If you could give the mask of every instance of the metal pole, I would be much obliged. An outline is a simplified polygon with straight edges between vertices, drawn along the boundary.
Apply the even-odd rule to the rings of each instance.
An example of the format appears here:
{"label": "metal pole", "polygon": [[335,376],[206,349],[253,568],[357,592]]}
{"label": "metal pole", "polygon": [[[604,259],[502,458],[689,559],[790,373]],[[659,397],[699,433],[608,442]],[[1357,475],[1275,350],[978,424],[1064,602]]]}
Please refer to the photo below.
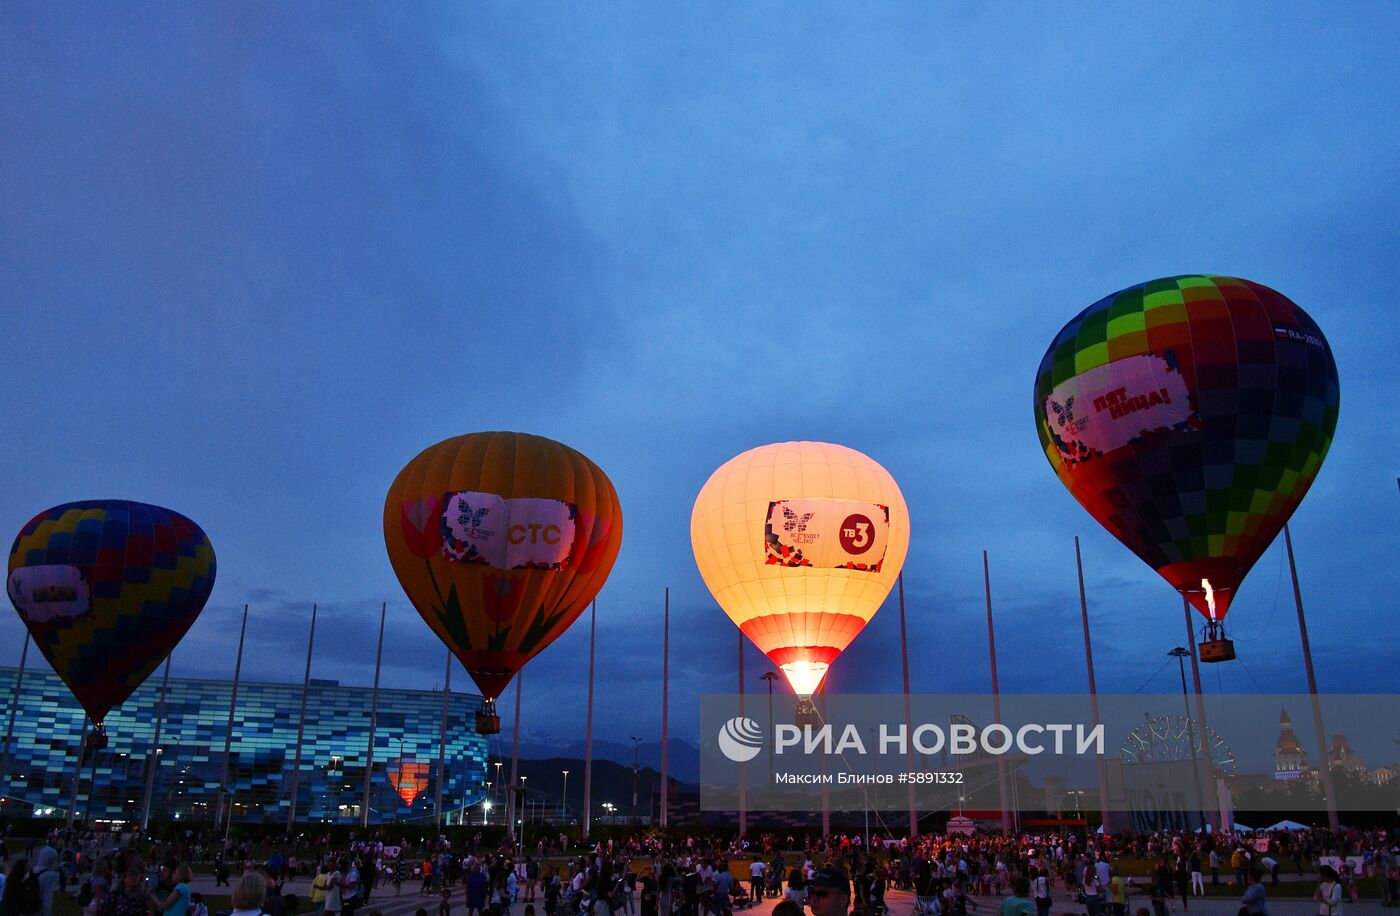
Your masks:
{"label": "metal pole", "polygon": [[[745,836],[747,828],[747,813],[745,767],[743,763],[739,763],[738,767],[739,787],[739,800],[738,823],[739,836],[741,840]],[[738,678],[739,716],[744,717],[744,642],[745,638],[742,631],[737,631],[738,639]]]}
{"label": "metal pole", "polygon": [[[1097,698],[1095,670],[1093,660],[1087,605],[1079,538],[1075,536],[1076,565],[1081,609],[1081,614],[1091,708],[1092,725],[1096,730],[1100,723],[1099,708]],[[1096,759],[1097,780],[1100,800],[1101,820],[1105,836],[1110,833],[1109,828],[1106,765],[1105,758],[1100,754]]]}
{"label": "metal pole", "polygon": [[[823,781],[822,786],[822,835],[824,839],[829,839],[831,835],[829,786],[827,782],[829,775],[829,755],[823,753],[822,758]],[[825,678],[818,687],[820,699],[812,698],[817,702],[822,723],[825,724]]]}
{"label": "metal pole", "polygon": [[89,718],[84,715],[80,739],[78,744],[69,804],[66,820],[66,827],[72,829],[76,810],[84,751],[86,744],[88,732]]}
{"label": "metal pole", "polygon": [[589,838],[591,823],[591,800],[593,704],[594,694],[594,656],[596,632],[596,598],[591,606],[589,668],[587,699],[585,760],[584,779],[584,796],[583,800],[584,812],[582,831],[582,839],[586,845]]}
{"label": "metal pole", "polygon": [[1330,762],[1330,749],[1326,739],[1318,692],[1300,589],[1289,528],[1286,523],[1284,529],[1285,543],[1290,570],[1297,612],[1308,687],[1310,695],[1315,729],[1319,745],[1321,770],[1330,829],[1335,833],[1339,831],[1339,818]]}
{"label": "metal pole", "polygon": [[[1196,644],[1192,626],[1190,605],[1183,592],[1183,604],[1188,640],[1188,649],[1191,653],[1194,686],[1200,734],[1199,738],[1202,752],[1198,767],[1206,776],[1205,784],[1213,796],[1215,785],[1213,763],[1208,746],[1208,729],[1200,677],[1199,664],[1196,654]],[[1218,814],[1214,805],[1207,804],[1205,812],[1207,819],[1213,830],[1220,829]]]}
{"label": "metal pole", "polygon": [[[989,640],[989,652],[995,723],[1000,724],[1002,720],[999,696],[995,643],[990,586],[988,554],[984,549],[983,553],[984,569],[984,582]],[[1004,755],[998,755],[997,762],[1000,806],[1003,835],[1010,835],[1011,829],[1008,807],[1007,784],[1007,769]]]}
{"label": "metal pole", "polygon": [[516,815],[520,813],[516,809],[515,802],[518,777],[519,744],[523,669],[515,676],[515,707],[513,731],[512,754],[510,777],[510,790],[507,796],[507,836],[515,836]]}
{"label": "metal pole", "polygon": [[248,612],[248,604],[244,605],[239,642],[226,731],[226,737],[214,821],[216,828],[223,815],[224,796],[227,791],[227,786],[233,728],[236,712],[238,687],[241,675],[241,660],[243,652]]}
{"label": "metal pole", "polygon": [[287,827],[290,835],[295,821],[299,789],[299,780],[302,756],[305,719],[309,688],[309,676],[311,668],[312,654],[318,607],[314,602],[309,634],[302,695],[301,694],[299,721],[290,791],[290,798]]}
{"label": "metal pole", "polygon": [[8,722],[4,740],[3,750],[0,754],[0,793],[7,784],[7,772],[11,739],[14,729],[14,724],[20,699],[21,686],[27,659],[27,652],[30,642],[30,633],[26,630],[18,672],[16,676],[8,718]]}
{"label": "metal pole", "polygon": [[[906,731],[907,771],[912,773],[914,769],[913,762],[912,719],[904,589],[902,571],[897,579],[898,586],[900,617],[900,635],[905,719]],[[911,838],[918,834],[918,818],[915,799],[915,783],[910,779],[907,789],[907,803],[909,819],[909,834]],[[770,682],[770,700],[771,698],[771,680]]]}
{"label": "metal pole", "polygon": [[156,776],[159,767],[161,750],[159,746],[164,715],[166,710],[166,697],[168,681],[173,655],[173,651],[167,656],[162,679],[160,697],[156,711],[156,718],[153,737],[148,759],[148,771],[142,805],[141,828],[143,835],[148,827],[149,815]]}
{"label": "metal pole", "polygon": [[669,587],[665,587],[664,597],[663,640],[663,674],[662,697],[661,738],[661,773],[659,825],[664,829],[668,826],[668,804],[669,800],[668,783],[668,718],[669,696]]}
{"label": "metal pole", "polygon": [[376,656],[376,662],[367,747],[361,816],[360,821],[362,828],[368,826],[371,787],[374,759],[374,747],[377,722],[377,706],[382,657],[382,648],[387,608],[387,601],[381,605],[381,619]]}
{"label": "metal pole", "polygon": [[445,761],[447,728],[449,706],[452,653],[449,648],[446,653],[446,658],[438,765],[434,806],[435,814],[435,825],[441,830],[443,814],[442,810],[444,783],[446,779]]}
{"label": "metal pole", "polygon": [[1199,761],[1194,727],[1190,714],[1188,690],[1184,672],[1184,662],[1190,651],[1182,647],[1177,647],[1167,654],[1178,658],[1183,698],[1183,706],[1187,727],[1197,805],[1203,824],[1206,819],[1206,800],[1202,790]]}

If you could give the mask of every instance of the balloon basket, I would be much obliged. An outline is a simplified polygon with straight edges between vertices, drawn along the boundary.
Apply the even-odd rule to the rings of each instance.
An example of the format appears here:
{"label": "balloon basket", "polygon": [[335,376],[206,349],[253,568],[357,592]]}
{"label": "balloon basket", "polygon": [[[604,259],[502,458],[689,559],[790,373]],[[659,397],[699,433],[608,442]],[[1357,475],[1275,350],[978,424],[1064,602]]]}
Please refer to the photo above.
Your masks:
{"label": "balloon basket", "polygon": [[1203,633],[1203,641],[1198,644],[1198,655],[1201,663],[1214,663],[1232,660],[1236,658],[1233,641],[1225,637],[1224,627],[1217,621],[1209,621]]}
{"label": "balloon basket", "polygon": [[1199,659],[1203,663],[1214,663],[1234,660],[1236,656],[1233,640],[1223,638],[1206,640],[1198,644]]}
{"label": "balloon basket", "polygon": [[499,715],[497,715],[494,700],[486,700],[476,715],[476,730],[478,734],[485,735],[499,734],[501,728],[501,723]]}
{"label": "balloon basket", "polygon": [[95,752],[104,749],[108,746],[108,739],[106,734],[104,725],[98,724],[88,736],[86,740],[86,748],[87,752]]}
{"label": "balloon basket", "polygon": [[797,726],[802,727],[810,726],[818,728],[821,724],[821,718],[815,705],[810,697],[801,697],[797,702],[794,713],[794,721]]}

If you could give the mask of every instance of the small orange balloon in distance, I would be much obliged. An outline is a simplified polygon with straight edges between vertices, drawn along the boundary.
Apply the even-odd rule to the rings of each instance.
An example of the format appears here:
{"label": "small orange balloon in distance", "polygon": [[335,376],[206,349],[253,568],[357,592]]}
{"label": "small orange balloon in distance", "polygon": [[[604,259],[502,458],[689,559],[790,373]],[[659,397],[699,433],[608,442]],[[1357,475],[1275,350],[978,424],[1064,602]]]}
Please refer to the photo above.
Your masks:
{"label": "small orange balloon in distance", "polygon": [[392,485],[385,503],[384,532],[389,558],[405,592],[424,619],[462,663],[489,702],[497,698],[524,664],[566,630],[599,592],[619,552],[623,521],[617,495],[609,479],[592,461],[570,447],[540,436],[510,432],[481,432],[454,437],[427,448],[405,466]]}
{"label": "small orange balloon in distance", "polygon": [[723,610],[758,648],[783,670],[798,697],[810,696],[818,687],[832,663],[877,612],[898,577],[909,546],[909,516],[903,496],[890,474],[874,460],[851,448],[822,442],[787,442],[754,448],[724,463],[707,481],[696,500],[691,521],[692,546],[701,576]]}

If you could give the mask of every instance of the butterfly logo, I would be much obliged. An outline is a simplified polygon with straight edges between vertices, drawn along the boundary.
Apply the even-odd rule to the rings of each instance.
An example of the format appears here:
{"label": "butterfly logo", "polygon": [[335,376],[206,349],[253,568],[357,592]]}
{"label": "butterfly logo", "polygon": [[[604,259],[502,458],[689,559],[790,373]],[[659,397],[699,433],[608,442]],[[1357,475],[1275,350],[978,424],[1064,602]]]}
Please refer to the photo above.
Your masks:
{"label": "butterfly logo", "polygon": [[1074,413],[1074,404],[1077,396],[1070,396],[1065,401],[1063,407],[1052,399],[1047,399],[1049,406],[1055,415],[1058,425],[1063,429],[1067,428],[1076,432],[1082,432],[1087,421],[1083,419],[1076,420]]}
{"label": "butterfly logo", "polygon": [[783,528],[785,532],[792,532],[795,530],[799,532],[805,532],[810,521],[813,517],[814,513],[805,513],[800,516],[789,508],[785,506],[783,510],[784,519]]}

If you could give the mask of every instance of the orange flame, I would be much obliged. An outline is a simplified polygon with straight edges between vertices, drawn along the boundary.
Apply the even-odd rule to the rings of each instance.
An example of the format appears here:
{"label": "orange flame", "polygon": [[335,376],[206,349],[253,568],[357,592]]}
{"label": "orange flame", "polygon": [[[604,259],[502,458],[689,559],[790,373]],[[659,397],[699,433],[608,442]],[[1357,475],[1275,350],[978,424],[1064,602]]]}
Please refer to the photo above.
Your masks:
{"label": "orange flame", "polygon": [[1208,579],[1202,578],[1201,584],[1205,592],[1205,597],[1208,607],[1208,616],[1212,621],[1216,620],[1216,606],[1212,587]]}

